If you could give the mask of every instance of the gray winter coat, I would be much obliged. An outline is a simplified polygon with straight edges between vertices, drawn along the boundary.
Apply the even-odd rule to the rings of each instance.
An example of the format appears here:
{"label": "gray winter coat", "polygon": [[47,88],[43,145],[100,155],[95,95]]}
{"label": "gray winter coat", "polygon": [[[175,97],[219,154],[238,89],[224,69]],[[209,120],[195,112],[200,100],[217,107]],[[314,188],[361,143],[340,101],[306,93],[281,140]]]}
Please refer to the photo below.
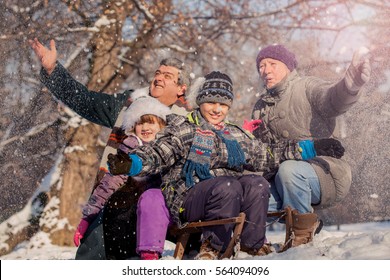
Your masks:
{"label": "gray winter coat", "polygon": [[[334,137],[337,130],[336,117],[344,113],[358,100],[359,96],[358,92],[351,92],[346,88],[344,78],[336,83],[327,82],[315,77],[302,77],[294,70],[282,81],[269,90],[264,89],[252,112],[252,119],[263,119],[262,127],[254,131],[255,136],[268,143],[277,142],[281,140],[292,139],[301,140]],[[324,156],[320,156],[309,161],[318,175],[321,187],[321,203],[315,207],[325,208],[332,206],[343,199],[348,192],[352,181],[351,168],[345,160]]]}

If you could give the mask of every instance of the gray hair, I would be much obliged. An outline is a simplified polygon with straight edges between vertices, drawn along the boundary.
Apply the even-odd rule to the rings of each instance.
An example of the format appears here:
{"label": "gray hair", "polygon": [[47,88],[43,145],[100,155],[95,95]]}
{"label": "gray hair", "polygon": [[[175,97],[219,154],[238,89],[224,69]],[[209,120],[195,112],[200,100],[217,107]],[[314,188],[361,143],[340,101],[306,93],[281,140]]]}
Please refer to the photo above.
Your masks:
{"label": "gray hair", "polygon": [[165,58],[167,59],[163,59],[160,63],[160,67],[162,65],[167,66],[174,67],[178,69],[179,71],[178,84],[181,85],[187,85],[187,88],[189,88],[191,84],[191,82],[189,70],[185,64],[185,63],[180,60],[176,58]]}

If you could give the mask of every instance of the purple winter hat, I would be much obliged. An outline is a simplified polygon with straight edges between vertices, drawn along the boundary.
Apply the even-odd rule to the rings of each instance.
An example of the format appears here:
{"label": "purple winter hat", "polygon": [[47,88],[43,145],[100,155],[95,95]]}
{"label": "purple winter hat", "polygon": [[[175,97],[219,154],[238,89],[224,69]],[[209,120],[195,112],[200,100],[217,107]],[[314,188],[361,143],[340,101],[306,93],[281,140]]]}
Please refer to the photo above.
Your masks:
{"label": "purple winter hat", "polygon": [[270,58],[281,61],[282,62],[287,66],[290,71],[294,70],[297,67],[298,63],[295,57],[294,53],[293,53],[288,50],[282,45],[270,45],[260,50],[258,54],[256,59],[256,63],[257,71],[259,71],[259,65],[262,59],[266,58]]}

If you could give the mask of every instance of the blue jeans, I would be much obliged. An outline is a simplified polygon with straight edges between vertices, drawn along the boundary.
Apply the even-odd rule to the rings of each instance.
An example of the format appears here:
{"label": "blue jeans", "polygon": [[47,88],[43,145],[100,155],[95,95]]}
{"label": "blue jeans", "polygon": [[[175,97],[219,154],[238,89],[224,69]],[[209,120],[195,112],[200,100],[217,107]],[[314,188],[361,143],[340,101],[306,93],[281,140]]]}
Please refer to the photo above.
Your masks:
{"label": "blue jeans", "polygon": [[283,209],[288,206],[299,211],[301,213],[305,213],[312,212],[312,205],[320,203],[321,196],[319,180],[315,171],[311,165],[307,162],[303,161],[288,160],[281,163],[278,171],[273,180],[270,180],[271,186],[271,195],[269,203],[268,211],[277,211]]}

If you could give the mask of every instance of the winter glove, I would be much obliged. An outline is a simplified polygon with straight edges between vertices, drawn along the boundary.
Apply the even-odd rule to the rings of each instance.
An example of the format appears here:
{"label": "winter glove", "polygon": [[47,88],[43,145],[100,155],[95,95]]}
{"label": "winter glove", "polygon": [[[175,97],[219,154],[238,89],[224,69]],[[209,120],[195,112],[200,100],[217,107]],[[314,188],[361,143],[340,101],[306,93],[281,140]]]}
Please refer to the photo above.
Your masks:
{"label": "winter glove", "polygon": [[108,155],[108,165],[110,173],[114,175],[118,175],[122,174],[127,175],[130,171],[132,163],[132,161],[127,153],[124,152],[120,150],[118,150],[117,155],[111,154]]}
{"label": "winter glove", "polygon": [[304,160],[308,160],[312,158],[316,157],[316,151],[314,147],[314,142],[311,140],[303,140],[298,142],[299,146],[299,151],[300,149],[302,159]]}
{"label": "winter glove", "polygon": [[253,131],[259,127],[262,122],[262,120],[253,120],[249,121],[245,119],[242,128],[252,133]]}
{"label": "winter glove", "polygon": [[89,222],[83,219],[82,218],[77,228],[73,238],[75,246],[79,247],[78,246],[80,245],[80,241],[84,236],[84,235],[87,230],[89,226]]}
{"label": "winter glove", "polygon": [[340,159],[344,154],[345,150],[340,141],[330,138],[327,138],[323,139],[318,139],[314,140],[314,147],[316,151],[318,156],[329,156]]}
{"label": "winter glove", "polygon": [[118,150],[116,155],[112,154],[109,154],[107,164],[108,164],[108,168],[111,174],[116,175],[122,175],[135,176],[139,174],[142,169],[142,162],[141,158],[134,154],[128,154],[120,150]]}
{"label": "winter glove", "polygon": [[370,79],[371,71],[371,67],[368,59],[364,59],[364,60],[361,59],[362,51],[358,50],[353,55],[352,61],[345,75],[345,83],[348,90],[352,92],[356,92]]}

